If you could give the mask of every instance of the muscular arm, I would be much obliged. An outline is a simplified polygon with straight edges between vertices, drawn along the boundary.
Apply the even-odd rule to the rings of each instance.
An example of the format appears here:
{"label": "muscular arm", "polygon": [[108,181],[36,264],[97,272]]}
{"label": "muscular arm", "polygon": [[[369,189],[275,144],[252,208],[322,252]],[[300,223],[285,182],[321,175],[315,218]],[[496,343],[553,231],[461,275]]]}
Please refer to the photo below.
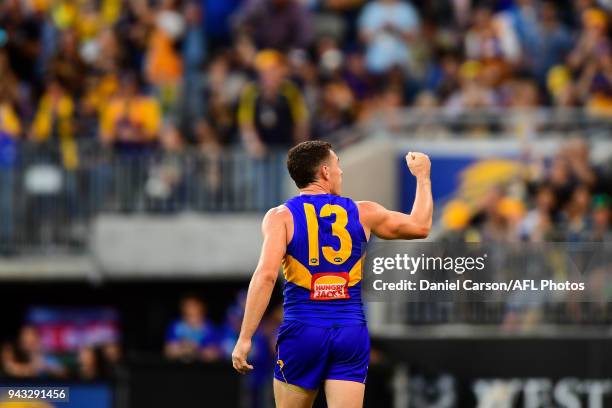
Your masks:
{"label": "muscular arm", "polygon": [[432,224],[433,204],[430,176],[430,163],[426,155],[419,153],[409,153],[406,157],[409,169],[417,180],[416,194],[411,213],[409,214],[388,210],[378,203],[367,201],[358,202],[361,222],[364,227],[379,237],[385,239],[407,239],[424,238],[428,236]]}
{"label": "muscular arm", "polygon": [[251,340],[258,326],[269,303],[278,274],[282,259],[285,254],[287,241],[285,222],[286,209],[274,208],[267,213],[262,223],[263,243],[259,261],[250,282],[246,301],[245,312],[238,341],[232,354],[233,366],[239,372],[244,373],[254,368],[247,363],[246,359],[251,347]]}

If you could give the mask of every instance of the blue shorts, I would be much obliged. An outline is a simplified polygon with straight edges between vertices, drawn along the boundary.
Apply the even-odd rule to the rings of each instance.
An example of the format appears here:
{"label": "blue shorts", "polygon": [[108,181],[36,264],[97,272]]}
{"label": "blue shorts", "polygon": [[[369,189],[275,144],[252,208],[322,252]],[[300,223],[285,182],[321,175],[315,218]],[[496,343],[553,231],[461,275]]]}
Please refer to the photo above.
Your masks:
{"label": "blue shorts", "polygon": [[276,347],[277,359],[273,377],[282,382],[309,390],[318,389],[323,381],[328,379],[352,381],[365,383],[367,375],[370,353],[370,341],[367,326],[363,324],[359,325],[327,328],[307,325],[297,321],[286,321],[280,326]]}

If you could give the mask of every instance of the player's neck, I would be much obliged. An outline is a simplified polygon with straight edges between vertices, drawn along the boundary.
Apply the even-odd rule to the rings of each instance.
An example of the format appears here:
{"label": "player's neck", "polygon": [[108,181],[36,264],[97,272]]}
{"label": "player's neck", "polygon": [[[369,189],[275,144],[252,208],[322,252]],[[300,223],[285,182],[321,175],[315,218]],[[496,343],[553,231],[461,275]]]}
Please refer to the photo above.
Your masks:
{"label": "player's neck", "polygon": [[321,185],[317,183],[313,183],[309,185],[300,190],[300,194],[314,195],[319,194],[331,194],[330,190]]}

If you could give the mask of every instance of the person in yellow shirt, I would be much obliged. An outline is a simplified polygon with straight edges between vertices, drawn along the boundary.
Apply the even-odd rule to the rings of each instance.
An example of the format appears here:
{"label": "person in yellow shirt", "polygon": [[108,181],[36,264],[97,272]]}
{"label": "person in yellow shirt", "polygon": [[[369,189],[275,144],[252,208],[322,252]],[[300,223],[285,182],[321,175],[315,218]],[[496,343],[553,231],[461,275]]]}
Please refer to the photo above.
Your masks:
{"label": "person in yellow shirt", "polygon": [[57,153],[62,165],[65,169],[71,171],[76,170],[79,164],[78,155],[78,150],[75,138],[74,126],[75,106],[73,99],[66,91],[64,87],[57,79],[53,79],[48,84],[46,91],[40,99],[36,113],[33,120],[30,136],[33,141],[40,144],[45,144],[48,151],[54,158]]}
{"label": "person in yellow shirt", "polygon": [[100,122],[100,137],[103,144],[113,147],[115,154],[115,166],[117,186],[123,211],[132,211],[141,200],[142,196],[142,188],[147,176],[148,168],[150,164],[150,154],[158,142],[162,121],[162,115],[160,105],[156,99],[145,94],[141,91],[137,76],[127,74],[122,77],[118,93],[108,103],[101,111]]}
{"label": "person in yellow shirt", "polygon": [[118,153],[125,153],[141,151],[157,142],[162,122],[160,106],[156,99],[141,92],[137,77],[131,74],[127,74],[121,80],[119,91],[101,111],[100,124],[100,136],[103,143],[109,145],[113,145]]}

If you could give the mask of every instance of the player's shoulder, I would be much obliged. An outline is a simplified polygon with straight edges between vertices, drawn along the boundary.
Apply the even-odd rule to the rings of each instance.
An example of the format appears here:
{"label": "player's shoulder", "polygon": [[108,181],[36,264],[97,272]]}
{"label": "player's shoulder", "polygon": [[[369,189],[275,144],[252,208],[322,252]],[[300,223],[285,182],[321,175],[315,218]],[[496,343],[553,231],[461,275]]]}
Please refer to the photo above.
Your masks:
{"label": "player's shoulder", "polygon": [[359,210],[360,214],[368,214],[377,213],[385,210],[385,208],[380,204],[376,202],[372,201],[354,201],[357,206]]}
{"label": "player's shoulder", "polygon": [[291,212],[288,207],[283,204],[276,207],[269,209],[266,213],[263,220],[263,224],[278,223],[284,223],[288,221],[292,220],[292,216]]}
{"label": "player's shoulder", "polygon": [[386,208],[380,204],[376,202],[372,201],[356,201],[360,219],[362,224],[370,226],[379,223],[384,217],[387,212]]}

